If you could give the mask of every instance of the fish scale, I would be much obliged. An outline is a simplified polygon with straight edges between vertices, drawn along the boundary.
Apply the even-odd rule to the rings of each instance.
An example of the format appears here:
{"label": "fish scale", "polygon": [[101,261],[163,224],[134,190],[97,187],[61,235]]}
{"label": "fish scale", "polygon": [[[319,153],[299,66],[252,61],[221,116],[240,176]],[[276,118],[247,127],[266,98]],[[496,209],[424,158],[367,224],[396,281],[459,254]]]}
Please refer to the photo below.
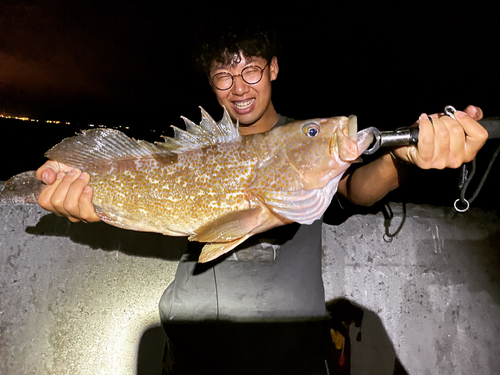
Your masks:
{"label": "fish scale", "polygon": [[94,129],[64,140],[46,153],[49,158],[81,169],[90,175],[94,206],[99,217],[107,223],[126,229],[155,232],[176,236],[189,236],[190,240],[206,242],[199,261],[209,261],[232,249],[254,234],[295,221],[304,224],[310,224],[321,217],[335,193],[342,174],[371,143],[371,133],[361,131],[353,136],[348,131],[356,117],[341,117],[300,121],[260,134],[241,136],[225,110],[222,121],[216,122],[202,109],[202,121],[199,126],[185,119],[187,130],[176,129],[174,138],[165,137],[165,142],[155,144],[133,140],[117,130],[107,129]]}

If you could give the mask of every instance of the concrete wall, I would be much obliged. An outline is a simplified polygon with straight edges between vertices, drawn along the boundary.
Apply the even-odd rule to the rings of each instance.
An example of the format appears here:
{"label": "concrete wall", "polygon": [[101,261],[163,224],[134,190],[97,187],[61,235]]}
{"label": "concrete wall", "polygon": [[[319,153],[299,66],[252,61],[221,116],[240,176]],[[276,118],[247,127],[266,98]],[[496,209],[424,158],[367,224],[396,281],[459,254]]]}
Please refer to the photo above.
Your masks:
{"label": "concrete wall", "polygon": [[[72,224],[65,219],[49,215],[36,205],[0,204],[0,374],[18,375],[35,374],[40,375],[51,374],[86,375],[109,374],[135,374],[138,360],[138,345],[144,333],[159,324],[157,304],[163,292],[174,277],[179,250],[183,240],[157,235],[125,231],[100,223],[96,225]],[[160,361],[162,347],[150,355]]]}
{"label": "concrete wall", "polygon": [[498,213],[473,209],[465,214],[456,214],[453,209],[440,207],[407,205],[405,215],[402,204],[391,203],[394,214],[389,233],[394,233],[405,218],[401,231],[391,242],[384,241],[384,215],[355,215],[340,226],[325,226],[323,234],[325,250],[324,261],[324,276],[327,300],[343,296],[367,309],[370,314],[365,314],[371,321],[371,327],[367,327],[371,337],[353,345],[353,358],[359,350],[371,359],[365,362],[353,362],[353,374],[373,374],[373,361],[380,364],[382,357],[388,372],[394,365],[383,353],[384,348],[374,349],[377,344],[370,341],[379,331],[383,342],[383,332],[379,325],[384,327],[399,359],[409,374],[500,374],[500,262],[500,218]]}
{"label": "concrete wall", "polygon": [[[159,298],[172,279],[186,239],[126,231],[103,224],[71,224],[66,220],[47,213],[36,205],[0,203],[0,374],[35,374],[108,375],[154,374],[159,368],[163,341],[157,309]],[[324,224],[324,277],[327,301],[345,297],[365,310],[362,342],[352,342],[352,374],[392,374],[396,355],[409,374],[492,374],[500,372],[500,221],[498,213],[475,210],[458,215],[446,208],[407,205],[405,214],[401,204],[393,203],[394,216],[390,228],[393,233],[404,218],[404,226],[391,243],[384,240],[384,217],[382,213],[356,215],[337,225]],[[352,327],[354,338],[359,329]]]}

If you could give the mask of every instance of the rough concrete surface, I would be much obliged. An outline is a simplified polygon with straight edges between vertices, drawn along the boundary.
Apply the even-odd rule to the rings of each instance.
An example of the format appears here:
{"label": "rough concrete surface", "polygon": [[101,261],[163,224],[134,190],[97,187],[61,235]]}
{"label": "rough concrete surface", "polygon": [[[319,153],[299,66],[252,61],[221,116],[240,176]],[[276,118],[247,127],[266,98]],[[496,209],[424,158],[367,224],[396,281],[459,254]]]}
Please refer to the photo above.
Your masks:
{"label": "rough concrete surface", "polygon": [[[394,215],[389,232],[394,233],[405,218],[403,227],[391,243],[384,240],[384,218],[383,214],[354,216],[340,226],[326,226],[323,233],[325,250],[323,266],[327,300],[343,297],[361,306],[378,318],[385,329],[399,359],[409,374],[500,374],[500,263],[500,221],[498,213],[473,210],[459,215],[449,208],[407,205],[405,214],[402,205],[393,203]],[[392,373],[393,363],[373,353],[377,365],[391,367],[386,371],[375,372],[373,361],[353,361],[352,374]],[[365,343],[353,343],[353,359],[361,351],[367,357],[377,344]]]}
{"label": "rough concrete surface", "polygon": [[[173,278],[177,261],[167,260],[177,258],[183,241],[157,235],[125,231],[100,223],[96,225],[72,224],[65,219],[49,215],[36,205],[0,204],[0,374],[19,375],[69,374],[73,375],[122,374],[135,374],[137,367],[137,352],[141,338],[148,329],[159,325],[158,302],[164,290]],[[161,357],[162,347],[156,355]]]}
{"label": "rough concrete surface", "polygon": [[[122,230],[103,224],[71,224],[65,219],[48,214],[36,205],[0,203],[0,374],[21,374],[121,375],[158,373],[162,347],[157,304],[164,290],[173,278],[177,261],[185,246],[185,239]],[[394,216],[389,231],[394,233],[404,218],[402,230],[389,243],[384,240],[384,217],[383,213],[356,215],[337,225],[324,225],[324,277],[327,300],[345,298],[365,309],[361,342],[352,341],[352,374],[392,374],[396,356],[409,374],[494,374],[500,372],[500,221],[498,213],[473,210],[464,214],[454,214],[447,208],[408,205],[404,213],[401,204],[393,203]],[[352,328],[354,337],[360,328]]]}

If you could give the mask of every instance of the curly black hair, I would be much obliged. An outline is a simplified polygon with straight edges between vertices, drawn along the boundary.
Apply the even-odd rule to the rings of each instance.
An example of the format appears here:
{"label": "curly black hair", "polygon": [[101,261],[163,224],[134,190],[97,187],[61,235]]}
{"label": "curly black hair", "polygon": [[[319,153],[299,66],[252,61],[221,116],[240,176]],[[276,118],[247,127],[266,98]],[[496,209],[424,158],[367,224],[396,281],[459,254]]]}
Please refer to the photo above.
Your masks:
{"label": "curly black hair", "polygon": [[254,56],[263,58],[269,61],[275,56],[279,55],[279,45],[276,30],[271,27],[265,27],[257,23],[231,24],[226,24],[221,26],[217,26],[204,30],[199,34],[195,43],[197,45],[194,50],[194,59],[198,68],[209,78],[210,70],[214,62],[223,65],[236,64],[240,62],[241,58],[240,53],[246,58]]}

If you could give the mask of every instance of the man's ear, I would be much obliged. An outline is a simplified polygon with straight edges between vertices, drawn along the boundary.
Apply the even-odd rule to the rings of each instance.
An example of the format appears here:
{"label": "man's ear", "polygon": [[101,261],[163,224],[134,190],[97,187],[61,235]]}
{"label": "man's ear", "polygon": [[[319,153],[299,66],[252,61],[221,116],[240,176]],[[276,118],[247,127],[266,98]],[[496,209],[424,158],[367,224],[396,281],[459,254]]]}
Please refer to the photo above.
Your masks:
{"label": "man's ear", "polygon": [[274,56],[271,60],[270,65],[269,63],[271,76],[271,81],[273,81],[277,79],[278,73],[279,71],[278,60],[276,56]]}

